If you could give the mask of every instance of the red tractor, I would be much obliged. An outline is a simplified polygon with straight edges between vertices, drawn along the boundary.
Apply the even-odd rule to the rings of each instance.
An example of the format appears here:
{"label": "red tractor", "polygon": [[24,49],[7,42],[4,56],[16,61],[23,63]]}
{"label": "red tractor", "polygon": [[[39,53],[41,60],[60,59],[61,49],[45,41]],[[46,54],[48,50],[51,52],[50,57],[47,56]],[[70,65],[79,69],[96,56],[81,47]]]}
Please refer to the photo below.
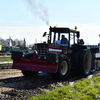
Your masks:
{"label": "red tractor", "polygon": [[35,45],[36,49],[37,50],[32,53],[29,53],[25,55],[23,55],[23,52],[12,52],[13,65],[12,68],[14,69],[18,69],[22,70],[22,73],[26,76],[33,76],[37,75],[39,71],[51,73],[51,75],[55,78],[59,78],[64,79],[69,76],[69,74],[70,72],[74,74],[83,75],[89,75],[91,70],[95,70],[96,68],[95,60],[95,56],[94,56],[97,51],[98,53],[98,46],[94,48],[87,49],[87,47],[84,43],[83,39],[79,39],[80,35],[80,32],[75,29],[75,30],[70,29],[68,28],[54,27],[50,27],[49,30],[49,34],[44,33],[42,37],[47,36],[47,44],[46,42],[42,43],[38,43]]}

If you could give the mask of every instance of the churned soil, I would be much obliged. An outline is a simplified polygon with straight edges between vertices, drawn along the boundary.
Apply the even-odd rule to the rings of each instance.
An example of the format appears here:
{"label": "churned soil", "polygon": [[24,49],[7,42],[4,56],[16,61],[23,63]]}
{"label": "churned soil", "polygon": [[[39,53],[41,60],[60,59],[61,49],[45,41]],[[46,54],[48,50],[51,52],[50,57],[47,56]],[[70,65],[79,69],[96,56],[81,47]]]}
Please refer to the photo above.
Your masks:
{"label": "churned soil", "polygon": [[[48,92],[53,89],[63,86],[67,85],[72,82],[74,82],[85,79],[87,77],[79,76],[75,76],[70,74],[70,75],[67,79],[63,80],[56,80],[51,77],[50,74],[42,73],[38,73],[40,74],[34,77],[24,77],[20,70],[10,69],[1,69],[0,72],[0,99],[3,100],[17,100],[21,99],[19,100],[27,99],[29,97],[34,96]],[[96,72],[90,74],[93,75],[94,77],[99,76],[100,76],[100,71],[96,71]]]}

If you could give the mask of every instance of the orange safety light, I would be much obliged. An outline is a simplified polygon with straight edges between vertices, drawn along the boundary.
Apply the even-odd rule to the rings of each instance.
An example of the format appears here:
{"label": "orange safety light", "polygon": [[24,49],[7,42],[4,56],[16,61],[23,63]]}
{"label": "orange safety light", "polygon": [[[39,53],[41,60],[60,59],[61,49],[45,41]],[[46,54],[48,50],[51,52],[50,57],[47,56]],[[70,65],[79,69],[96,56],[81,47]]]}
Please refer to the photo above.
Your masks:
{"label": "orange safety light", "polygon": [[75,29],[77,29],[77,26],[75,26]]}
{"label": "orange safety light", "polygon": [[56,28],[56,26],[53,27]]}

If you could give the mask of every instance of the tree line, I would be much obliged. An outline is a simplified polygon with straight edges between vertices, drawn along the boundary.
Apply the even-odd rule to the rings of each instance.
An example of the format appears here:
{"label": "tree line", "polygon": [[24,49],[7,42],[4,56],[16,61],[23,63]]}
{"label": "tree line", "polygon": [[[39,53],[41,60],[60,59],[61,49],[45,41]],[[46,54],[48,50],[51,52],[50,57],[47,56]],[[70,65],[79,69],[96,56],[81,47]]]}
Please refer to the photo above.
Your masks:
{"label": "tree line", "polygon": [[[11,39],[12,46],[18,46],[16,45],[24,46],[24,40],[15,39],[13,40]],[[5,46],[9,46],[10,44],[10,39],[8,38],[9,39],[4,39],[0,37],[0,45]]]}

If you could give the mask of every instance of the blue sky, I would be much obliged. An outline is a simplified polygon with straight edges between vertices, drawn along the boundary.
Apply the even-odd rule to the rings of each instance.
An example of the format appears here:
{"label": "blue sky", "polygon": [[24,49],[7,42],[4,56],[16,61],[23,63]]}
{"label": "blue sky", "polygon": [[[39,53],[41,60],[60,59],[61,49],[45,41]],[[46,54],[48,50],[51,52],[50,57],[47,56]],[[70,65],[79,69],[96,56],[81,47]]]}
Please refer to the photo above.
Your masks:
{"label": "blue sky", "polygon": [[[81,34],[81,38],[83,38],[85,42],[85,44],[98,44],[99,40],[100,28],[100,0],[58,0],[16,0],[0,0],[0,32],[1,36],[0,37],[5,38],[3,39],[9,38],[10,35],[12,39],[19,38],[17,39],[21,39],[25,38],[27,43],[27,44],[34,43],[36,38],[38,43],[42,41],[47,39],[46,38],[42,38],[43,31],[44,32],[49,30],[49,26],[50,24],[52,26],[56,25],[59,27],[68,27],[74,29],[74,26],[77,25],[78,29],[76,30],[79,30]],[[46,21],[50,22],[48,26],[46,23]]]}

